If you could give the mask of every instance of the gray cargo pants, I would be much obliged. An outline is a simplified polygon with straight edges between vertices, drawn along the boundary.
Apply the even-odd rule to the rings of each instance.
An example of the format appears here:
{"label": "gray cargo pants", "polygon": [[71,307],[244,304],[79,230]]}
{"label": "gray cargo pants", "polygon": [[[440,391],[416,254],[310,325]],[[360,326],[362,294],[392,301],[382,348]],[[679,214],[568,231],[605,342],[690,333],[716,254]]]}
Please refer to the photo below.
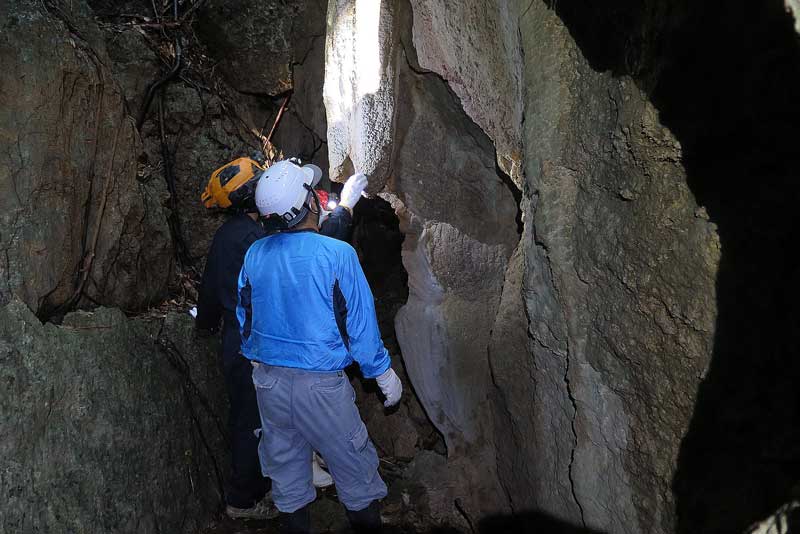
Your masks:
{"label": "gray cargo pants", "polygon": [[312,502],[317,496],[312,481],[312,451],[317,450],[324,459],[334,480],[339,499],[348,510],[359,511],[367,507],[371,502],[387,496],[387,488],[378,473],[378,457],[354,402],[355,393],[344,372],[316,372],[254,363],[253,377],[263,430],[259,450],[263,474],[272,479],[273,500],[280,512],[291,513]]}

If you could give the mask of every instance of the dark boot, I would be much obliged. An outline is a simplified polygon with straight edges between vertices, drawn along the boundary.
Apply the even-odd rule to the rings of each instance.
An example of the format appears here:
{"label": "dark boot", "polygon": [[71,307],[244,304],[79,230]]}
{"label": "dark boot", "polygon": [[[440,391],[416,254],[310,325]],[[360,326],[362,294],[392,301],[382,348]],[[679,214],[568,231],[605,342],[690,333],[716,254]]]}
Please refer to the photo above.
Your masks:
{"label": "dark boot", "polygon": [[283,522],[285,526],[285,532],[289,534],[306,534],[310,533],[310,511],[308,506],[305,506],[295,511],[296,512],[282,514]]}
{"label": "dark boot", "polygon": [[382,523],[380,515],[380,504],[377,500],[372,502],[365,509],[358,511],[351,511],[346,509],[346,514],[354,532],[358,534],[367,534],[378,533],[382,531]]}

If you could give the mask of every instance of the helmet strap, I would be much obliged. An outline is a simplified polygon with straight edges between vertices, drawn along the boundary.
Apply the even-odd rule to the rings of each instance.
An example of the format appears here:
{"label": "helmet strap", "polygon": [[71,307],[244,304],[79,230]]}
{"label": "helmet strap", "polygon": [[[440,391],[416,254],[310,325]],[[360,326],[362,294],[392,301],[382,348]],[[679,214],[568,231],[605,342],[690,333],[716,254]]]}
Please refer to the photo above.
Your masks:
{"label": "helmet strap", "polygon": [[319,198],[317,194],[312,187],[307,184],[304,184],[304,187],[308,190],[310,194],[309,196],[313,197],[316,206],[316,210],[312,208],[308,201],[308,196],[304,205],[310,212],[319,215],[321,212],[321,204]]}

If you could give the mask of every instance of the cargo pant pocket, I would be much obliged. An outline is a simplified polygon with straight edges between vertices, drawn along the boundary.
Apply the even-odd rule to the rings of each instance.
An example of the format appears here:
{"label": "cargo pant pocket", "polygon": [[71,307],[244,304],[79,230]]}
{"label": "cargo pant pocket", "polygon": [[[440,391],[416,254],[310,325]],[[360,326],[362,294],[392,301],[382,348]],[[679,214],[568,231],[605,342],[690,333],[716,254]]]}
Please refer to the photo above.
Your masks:
{"label": "cargo pant pocket", "polygon": [[257,390],[272,390],[279,380],[270,370],[266,365],[256,365],[252,371],[252,381]]}
{"label": "cargo pant pocket", "polygon": [[379,464],[379,460],[374,446],[369,437],[367,429],[363,422],[361,422],[355,432],[349,439],[349,444],[351,448],[351,453],[358,468],[359,473],[358,478],[365,483],[371,482],[376,475]]}

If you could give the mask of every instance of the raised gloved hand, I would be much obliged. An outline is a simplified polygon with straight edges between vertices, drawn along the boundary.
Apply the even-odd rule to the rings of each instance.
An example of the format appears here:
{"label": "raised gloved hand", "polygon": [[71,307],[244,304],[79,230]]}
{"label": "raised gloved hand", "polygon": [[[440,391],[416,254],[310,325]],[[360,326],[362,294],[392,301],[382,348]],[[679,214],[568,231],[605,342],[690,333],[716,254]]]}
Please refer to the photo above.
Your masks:
{"label": "raised gloved hand", "polygon": [[388,370],[376,378],[377,383],[386,398],[384,405],[386,408],[393,406],[398,403],[402,395],[402,383],[391,367]]}
{"label": "raised gloved hand", "polygon": [[343,206],[352,210],[362,195],[364,190],[368,184],[368,180],[365,174],[361,173],[356,173],[349,178],[345,183],[341,192],[339,205]]}

